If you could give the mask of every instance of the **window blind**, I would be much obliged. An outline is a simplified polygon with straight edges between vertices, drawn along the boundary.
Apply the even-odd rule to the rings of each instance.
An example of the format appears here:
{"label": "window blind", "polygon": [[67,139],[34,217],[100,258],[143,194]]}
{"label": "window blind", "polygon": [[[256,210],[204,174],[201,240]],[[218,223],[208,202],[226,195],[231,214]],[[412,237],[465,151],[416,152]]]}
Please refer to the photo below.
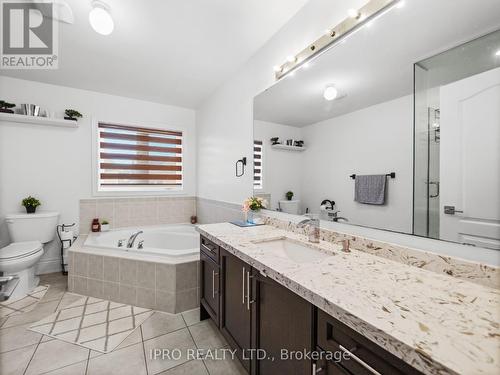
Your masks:
{"label": "window blind", "polygon": [[262,181],[263,183],[262,176],[262,170],[263,166],[262,163],[263,150],[262,145],[262,141],[254,140],[254,149],[253,153],[254,169],[254,189],[262,189]]}
{"label": "window blind", "polygon": [[183,181],[182,166],[182,132],[111,124],[107,123],[98,123],[99,137],[99,185],[102,189],[144,187],[167,187],[177,188],[181,186]]}

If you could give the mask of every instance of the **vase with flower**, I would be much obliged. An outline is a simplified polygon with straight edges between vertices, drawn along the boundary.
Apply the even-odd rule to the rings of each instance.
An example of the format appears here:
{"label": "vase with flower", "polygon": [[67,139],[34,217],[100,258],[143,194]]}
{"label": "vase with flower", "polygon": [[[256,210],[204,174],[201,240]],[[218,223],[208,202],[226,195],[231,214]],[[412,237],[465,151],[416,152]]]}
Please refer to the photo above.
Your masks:
{"label": "vase with flower", "polygon": [[258,197],[249,197],[243,202],[242,209],[244,213],[245,217],[245,222],[252,224],[255,224],[255,214],[259,212],[262,209],[266,209],[267,203],[265,199]]}

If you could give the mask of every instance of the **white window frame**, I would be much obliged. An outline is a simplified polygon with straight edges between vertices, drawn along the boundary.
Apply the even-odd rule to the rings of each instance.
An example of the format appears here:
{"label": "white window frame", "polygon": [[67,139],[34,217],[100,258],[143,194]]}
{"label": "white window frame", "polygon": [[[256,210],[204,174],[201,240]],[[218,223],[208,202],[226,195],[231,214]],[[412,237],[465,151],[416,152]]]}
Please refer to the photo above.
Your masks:
{"label": "white window frame", "polygon": [[[97,197],[112,197],[135,196],[185,196],[186,174],[185,166],[186,166],[185,158],[188,152],[187,140],[189,133],[186,126],[172,126],[161,123],[142,122],[130,121],[119,121],[92,117],[92,174],[92,196]],[[182,185],[178,187],[152,186],[147,188],[141,187],[128,187],[120,189],[106,190],[101,189],[99,181],[99,164],[100,160],[99,153],[99,123],[107,123],[126,126],[148,128],[162,130],[168,130],[182,132],[182,137],[183,141],[182,146]]]}

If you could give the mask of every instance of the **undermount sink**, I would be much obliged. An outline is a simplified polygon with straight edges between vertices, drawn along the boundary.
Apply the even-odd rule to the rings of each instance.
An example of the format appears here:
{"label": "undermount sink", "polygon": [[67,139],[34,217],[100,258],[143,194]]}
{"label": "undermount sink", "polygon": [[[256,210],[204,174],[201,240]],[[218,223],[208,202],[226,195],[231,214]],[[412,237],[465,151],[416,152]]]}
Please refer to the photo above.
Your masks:
{"label": "undermount sink", "polygon": [[304,245],[297,241],[287,238],[280,238],[276,239],[257,241],[252,242],[267,252],[273,252],[277,255],[287,258],[297,263],[310,263],[329,257],[330,255],[318,249]]}

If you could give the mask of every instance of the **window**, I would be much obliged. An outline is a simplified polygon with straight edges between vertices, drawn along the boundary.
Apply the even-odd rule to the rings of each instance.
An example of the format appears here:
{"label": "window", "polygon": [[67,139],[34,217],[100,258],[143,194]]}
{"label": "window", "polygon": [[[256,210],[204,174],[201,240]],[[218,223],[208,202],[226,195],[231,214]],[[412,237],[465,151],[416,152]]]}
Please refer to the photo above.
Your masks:
{"label": "window", "polygon": [[254,189],[263,189],[263,172],[262,174],[263,168],[263,149],[262,145],[263,145],[262,141],[254,140],[254,149],[253,153],[254,169]]}
{"label": "window", "polygon": [[176,189],[182,189],[183,180],[182,165],[182,132],[120,125],[105,123],[98,123],[98,191],[152,191]]}

